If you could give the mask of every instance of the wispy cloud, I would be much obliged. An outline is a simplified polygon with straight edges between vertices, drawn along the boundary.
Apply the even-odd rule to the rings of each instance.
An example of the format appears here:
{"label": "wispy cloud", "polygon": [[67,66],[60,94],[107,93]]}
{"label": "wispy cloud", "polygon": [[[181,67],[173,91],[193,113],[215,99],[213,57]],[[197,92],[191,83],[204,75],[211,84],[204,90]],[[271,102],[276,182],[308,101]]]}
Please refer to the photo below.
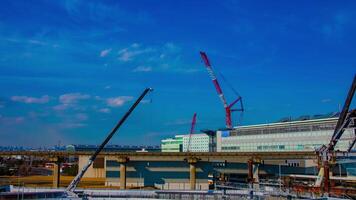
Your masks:
{"label": "wispy cloud", "polygon": [[175,125],[187,125],[191,124],[191,120],[187,119],[179,119],[169,122],[168,122],[164,124],[170,126]]}
{"label": "wispy cloud", "polygon": [[64,94],[59,97],[59,101],[64,104],[71,104],[76,103],[80,100],[90,99],[90,95],[78,93],[66,93],[68,94]]}
{"label": "wispy cloud", "polygon": [[326,39],[330,39],[330,37],[332,37],[341,38],[344,34],[345,30],[349,27],[350,22],[353,22],[354,14],[350,12],[342,11],[344,12],[338,12],[330,15],[331,18],[328,21],[328,23],[325,23],[321,25],[320,30]]}
{"label": "wispy cloud", "polygon": [[131,96],[118,96],[120,97],[108,98],[107,101],[107,105],[111,107],[118,107],[122,106],[127,102],[133,99],[133,97]]}
{"label": "wispy cloud", "polygon": [[120,62],[134,64],[138,67],[132,69],[132,72],[148,72],[152,71],[159,72],[166,72],[189,73],[193,73],[201,71],[199,67],[191,67],[191,65],[186,63],[182,58],[182,48],[178,45],[172,42],[168,42],[158,45],[148,46],[143,44],[133,43],[127,47],[123,48],[118,51],[118,59]]}
{"label": "wispy cloud", "polygon": [[321,102],[323,103],[327,103],[333,101],[329,98],[325,98],[327,99],[322,99]]}
{"label": "wispy cloud", "polygon": [[111,48],[109,49],[105,49],[100,52],[100,57],[105,57],[110,53],[112,49]]}
{"label": "wispy cloud", "polygon": [[25,118],[21,116],[13,117],[9,117],[0,115],[0,123],[6,125],[10,125],[19,124],[24,122]]}
{"label": "wispy cloud", "polygon": [[133,72],[148,72],[152,71],[152,67],[148,66],[140,66],[136,67],[134,70],[133,68]]}
{"label": "wispy cloud", "polygon": [[68,123],[64,123],[58,124],[58,127],[64,129],[70,129],[81,128],[86,126],[88,125],[84,123],[80,123],[66,122]]}
{"label": "wispy cloud", "polygon": [[88,115],[84,113],[79,113],[75,115],[75,118],[80,121],[86,121],[88,119]]}
{"label": "wispy cloud", "polygon": [[53,109],[58,111],[62,111],[68,109],[70,106],[67,104],[61,104],[54,106]]}
{"label": "wispy cloud", "polygon": [[180,52],[181,48],[175,44],[171,42],[168,42],[164,44],[164,48],[170,52]]}
{"label": "wispy cloud", "polygon": [[156,51],[154,48],[150,47],[144,48],[140,48],[140,45],[136,43],[135,43],[130,46],[131,47],[121,49],[118,53],[119,57],[117,58],[121,61],[126,62],[131,61],[136,57],[140,55],[150,53]]}
{"label": "wispy cloud", "polygon": [[30,39],[32,40],[28,40],[28,43],[38,45],[43,45],[41,46],[47,45],[47,43],[42,41],[36,40]]}
{"label": "wispy cloud", "polygon": [[97,110],[102,113],[109,113],[112,111],[108,108],[104,108]]}
{"label": "wispy cloud", "polygon": [[44,96],[37,98],[38,97],[22,96],[12,96],[11,99],[12,101],[24,103],[29,104],[41,104],[48,103],[50,99],[51,98],[47,95],[44,95]]}

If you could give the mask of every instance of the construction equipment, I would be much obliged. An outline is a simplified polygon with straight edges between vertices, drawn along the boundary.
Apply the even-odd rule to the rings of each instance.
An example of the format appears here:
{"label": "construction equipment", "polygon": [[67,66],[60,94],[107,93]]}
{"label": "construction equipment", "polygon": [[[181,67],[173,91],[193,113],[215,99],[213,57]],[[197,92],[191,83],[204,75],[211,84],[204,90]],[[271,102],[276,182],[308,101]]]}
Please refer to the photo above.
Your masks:
{"label": "construction equipment", "polygon": [[[205,52],[200,52],[201,57],[204,62],[209,75],[212,80],[213,83],[220,99],[225,109],[226,127],[226,128],[231,129],[232,127],[232,123],[231,112],[236,111],[244,111],[242,100],[242,97],[238,95],[237,99],[232,102],[233,103],[228,104],[220,86],[220,85],[214,72],[210,62]],[[240,102],[240,108],[238,109],[232,109],[232,107],[238,102]]]}
{"label": "construction equipment", "polygon": [[[321,186],[322,180],[324,184],[324,190],[327,194],[329,190],[329,179],[330,181],[329,172],[329,162],[333,161],[334,157],[334,150],[339,140],[342,136],[346,128],[354,128],[355,135],[356,135],[356,131],[355,127],[356,123],[356,110],[349,111],[350,106],[356,89],[356,75],[355,73],[352,84],[350,88],[342,110],[339,116],[339,118],[330,141],[328,145],[324,145],[317,150],[322,166],[320,170],[319,174],[323,174],[322,178],[316,182],[315,186]],[[355,136],[348,150],[350,152],[355,142],[356,137]]]}
{"label": "construction equipment", "polygon": [[189,138],[187,150],[187,152],[190,152],[191,141],[192,135],[194,132],[196,122],[196,118],[197,114],[195,113],[194,113],[191,124],[191,126]]}
{"label": "construction equipment", "polygon": [[[350,106],[356,89],[356,76],[355,74],[352,84],[350,88],[346,99],[342,110],[339,116],[334,132],[328,145],[327,146],[323,145],[318,151],[319,153],[322,157],[324,161],[330,160],[332,156],[332,152],[333,152],[336,145],[339,140],[344,132],[346,128],[348,128],[350,124],[354,124],[352,125],[355,126],[356,114],[356,110],[349,111]],[[353,141],[348,149],[350,152],[355,141]]]}
{"label": "construction equipment", "polygon": [[125,114],[111,131],[106,138],[96,150],[94,154],[90,157],[88,162],[83,168],[72,181],[66,189],[67,193],[70,195],[75,195],[74,192],[81,179],[90,166],[91,166],[98,155],[103,149],[107,143],[108,143],[115,133],[121,126],[124,123],[131,113],[141,101],[145,96],[147,93],[153,90],[152,88],[146,88],[143,92],[135,102]]}

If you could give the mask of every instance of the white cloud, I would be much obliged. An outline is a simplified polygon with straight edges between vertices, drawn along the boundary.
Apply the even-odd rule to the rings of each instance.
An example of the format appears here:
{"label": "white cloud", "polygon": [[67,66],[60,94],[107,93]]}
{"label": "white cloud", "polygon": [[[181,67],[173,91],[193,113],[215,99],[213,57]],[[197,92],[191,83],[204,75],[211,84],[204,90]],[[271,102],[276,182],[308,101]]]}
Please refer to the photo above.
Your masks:
{"label": "white cloud", "polygon": [[148,104],[152,102],[151,98],[150,100],[144,100],[146,99],[142,100],[141,101],[140,103],[144,104]]}
{"label": "white cloud", "polygon": [[59,111],[65,110],[69,108],[69,105],[67,104],[61,104],[54,106],[53,109]]}
{"label": "white cloud", "polygon": [[108,98],[107,101],[107,105],[111,107],[119,107],[123,105],[127,102],[133,99],[133,97],[131,96],[119,96],[121,97]]}
{"label": "white cloud", "polygon": [[64,94],[59,97],[59,101],[63,104],[71,104],[76,103],[80,100],[90,99],[90,95],[78,93],[66,93],[68,94]]}
{"label": "white cloud", "polygon": [[140,44],[136,43],[133,43],[131,46],[131,47],[136,48],[140,47]]}
{"label": "white cloud", "polygon": [[102,113],[109,113],[112,111],[108,108],[104,108],[97,110]]}
{"label": "white cloud", "polygon": [[83,123],[75,123],[70,122],[66,123],[62,123],[58,125],[60,128],[67,129],[79,128],[87,126],[87,124]]}
{"label": "white cloud", "polygon": [[105,49],[100,52],[100,57],[104,57],[108,55],[111,51],[113,49],[109,48],[111,49]]}
{"label": "white cloud", "polygon": [[180,51],[180,47],[177,46],[173,43],[169,42],[164,45],[165,49],[166,49],[172,52],[179,52]]}
{"label": "white cloud", "polygon": [[21,96],[12,96],[11,99],[12,101],[24,103],[29,104],[41,104],[48,103],[50,98],[48,95],[43,95],[42,97],[36,98],[38,97]]}
{"label": "white cloud", "polygon": [[28,40],[28,41],[30,44],[41,45],[43,46],[48,44],[47,43],[37,40]]}
{"label": "white cloud", "polygon": [[133,68],[133,72],[148,72],[152,71],[152,67],[146,66],[140,66],[136,67],[134,70]]}
{"label": "white cloud", "polygon": [[126,62],[133,60],[133,58],[142,54],[153,52],[156,50],[153,48],[143,48],[139,49],[140,45],[136,43],[135,43],[130,46],[131,47],[121,49],[118,53],[119,57],[117,58],[121,61]]}

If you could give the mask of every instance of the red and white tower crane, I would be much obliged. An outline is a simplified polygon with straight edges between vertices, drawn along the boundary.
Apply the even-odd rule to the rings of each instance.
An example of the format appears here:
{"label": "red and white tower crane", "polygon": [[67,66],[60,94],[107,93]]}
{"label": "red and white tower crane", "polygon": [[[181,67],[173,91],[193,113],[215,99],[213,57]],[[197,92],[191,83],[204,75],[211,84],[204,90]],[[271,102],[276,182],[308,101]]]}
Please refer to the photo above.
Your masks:
{"label": "red and white tower crane", "polygon": [[[220,85],[214,72],[210,62],[205,52],[200,52],[201,57],[204,62],[205,65],[209,75],[212,80],[213,83],[220,99],[223,104],[225,111],[226,123],[226,127],[230,129],[232,128],[232,122],[231,113],[234,111],[243,111],[242,97],[240,96],[236,97],[238,98],[232,102],[233,103],[228,104],[220,86]],[[241,108],[237,109],[232,109],[232,107],[238,102],[240,102]]]}

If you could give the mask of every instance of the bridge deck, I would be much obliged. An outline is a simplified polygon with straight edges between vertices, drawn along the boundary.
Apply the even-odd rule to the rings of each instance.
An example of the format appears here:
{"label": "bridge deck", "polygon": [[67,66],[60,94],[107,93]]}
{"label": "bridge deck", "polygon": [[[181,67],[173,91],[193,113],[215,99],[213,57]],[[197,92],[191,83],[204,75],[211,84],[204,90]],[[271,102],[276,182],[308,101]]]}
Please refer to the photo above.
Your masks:
{"label": "bridge deck", "polygon": [[[237,160],[260,159],[264,160],[283,159],[317,159],[317,154],[313,151],[307,151],[303,152],[299,151],[300,152],[103,152],[99,154],[100,156],[117,157],[128,157],[132,160],[168,160],[183,159],[191,157],[195,157],[204,160],[212,160],[216,159],[219,160],[223,159],[230,160]],[[0,152],[0,156],[8,156],[17,155],[24,156],[47,157],[56,157],[79,156],[89,156],[93,154],[93,152],[84,152],[78,151],[74,152],[60,151],[4,151]]]}

